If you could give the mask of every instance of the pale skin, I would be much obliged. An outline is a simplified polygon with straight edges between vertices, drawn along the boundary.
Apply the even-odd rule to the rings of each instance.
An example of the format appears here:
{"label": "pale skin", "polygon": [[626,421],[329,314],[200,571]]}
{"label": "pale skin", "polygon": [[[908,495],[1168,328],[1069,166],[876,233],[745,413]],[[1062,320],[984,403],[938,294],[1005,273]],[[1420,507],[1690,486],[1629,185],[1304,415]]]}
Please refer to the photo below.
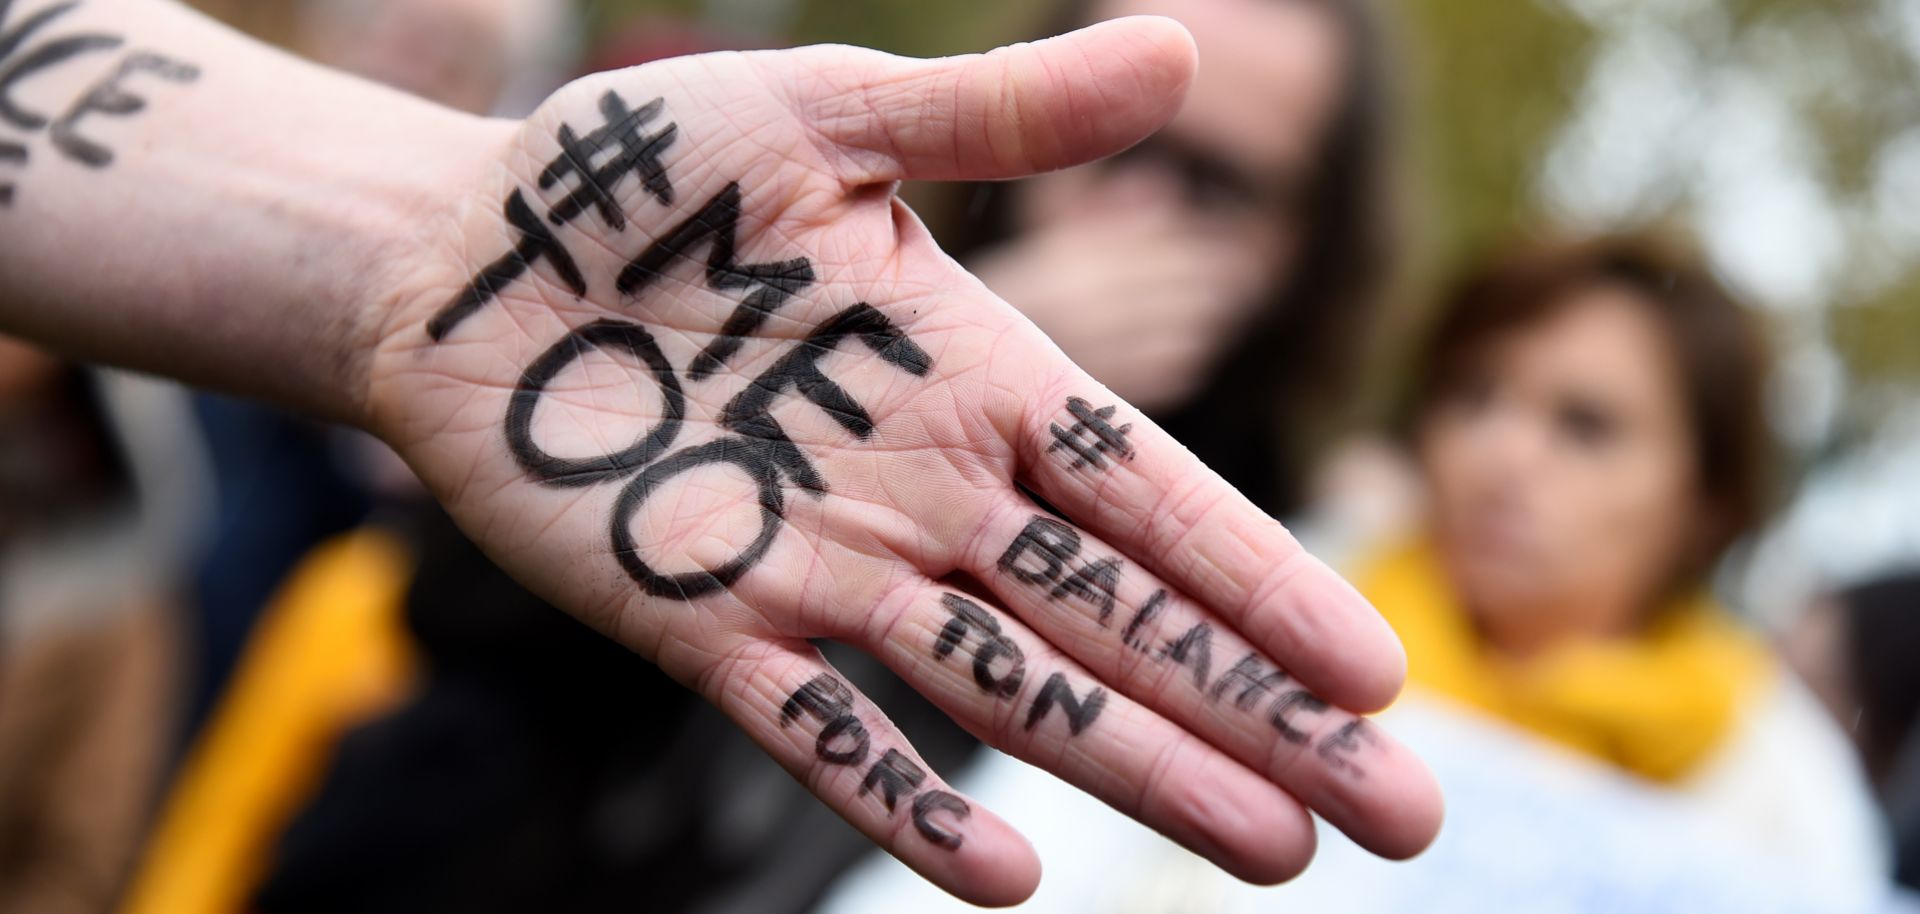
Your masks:
{"label": "pale skin", "polygon": [[[0,328],[69,353],[253,394],[364,427],[395,447],[481,548],[535,592],[642,655],[708,699],[856,828],[941,887],[980,904],[1014,903],[1034,890],[1041,866],[1029,845],[991,812],[954,794],[866,698],[822,699],[837,678],[807,639],[841,639],[871,651],[986,742],[1044,767],[1251,881],[1282,881],[1306,866],[1315,846],[1309,808],[1383,856],[1408,857],[1434,838],[1442,805],[1431,775],[1381,729],[1354,716],[1390,703],[1404,679],[1404,658],[1388,627],[1352,589],[1146,419],[1079,370],[1031,324],[942,254],[893,192],[896,180],[1010,178],[1118,151],[1170,118],[1195,70],[1193,42],[1171,21],[1141,17],[981,56],[919,62],[841,46],[680,59],[576,81],[522,123],[473,118],[289,60],[170,5],[86,2],[25,43],[83,30],[125,36],[125,46],[47,66],[11,88],[14,101],[61,111],[138,48],[194,65],[193,79],[129,78],[143,109],[79,122],[115,155],[103,168],[63,158],[40,132],[8,131],[31,155],[14,173],[0,268]],[[738,184],[737,265],[804,264],[810,275],[711,372],[690,370],[754,287],[737,272],[706,276],[710,238],[621,293],[618,277],[676,228],[715,229],[718,218],[691,218]],[[662,100],[648,131],[676,127],[658,156],[670,195],[628,171],[606,181],[613,215],[590,205],[562,214],[579,174],[541,185],[565,126],[577,139],[604,125],[608,94],[633,109]],[[481,274],[530,236],[510,215],[515,194],[576,266],[581,293],[547,250],[456,322],[435,324]],[[511,443],[514,398],[533,403],[523,436],[556,466],[618,453],[681,418],[663,448],[610,462],[603,473],[541,477]],[[1051,428],[1077,428],[1072,397],[1127,427],[1122,445],[1075,467]],[[1021,486],[1069,517],[1079,548],[1010,558],[1039,511]],[[1008,649],[983,655],[979,624],[937,649],[965,592],[1025,664],[1014,685]],[[619,345],[554,348],[596,321],[651,341],[664,368]],[[812,488],[760,459],[782,437],[817,478]],[[820,342],[821,327],[863,302],[867,333]],[[767,371],[800,352],[839,393]],[[731,408],[754,390],[771,395],[745,425]],[[1050,554],[1060,560],[1060,581],[1032,578]],[[1166,646],[1205,623],[1205,634],[1170,655]],[[1106,559],[1109,578],[1067,579]],[[1243,657],[1260,685],[1226,674]],[[678,583],[648,585],[632,561]],[[597,169],[621,146],[584,156]],[[747,555],[726,581],[712,571]]]}

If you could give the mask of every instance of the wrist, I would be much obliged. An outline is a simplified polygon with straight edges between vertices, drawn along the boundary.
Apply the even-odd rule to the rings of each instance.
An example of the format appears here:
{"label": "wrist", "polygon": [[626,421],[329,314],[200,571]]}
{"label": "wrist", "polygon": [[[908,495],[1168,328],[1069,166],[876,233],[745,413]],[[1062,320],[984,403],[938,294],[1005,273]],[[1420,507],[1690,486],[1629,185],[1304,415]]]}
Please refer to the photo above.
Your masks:
{"label": "wrist", "polygon": [[404,136],[391,136],[357,156],[341,183],[352,190],[346,197],[317,201],[320,215],[342,239],[340,265],[312,278],[338,319],[330,336],[334,363],[332,389],[342,392],[335,417],[378,432],[371,391],[375,351],[427,302],[436,301],[465,278],[456,274],[462,264],[463,212],[480,188],[490,186],[518,123],[436,108],[434,117],[408,120]]}

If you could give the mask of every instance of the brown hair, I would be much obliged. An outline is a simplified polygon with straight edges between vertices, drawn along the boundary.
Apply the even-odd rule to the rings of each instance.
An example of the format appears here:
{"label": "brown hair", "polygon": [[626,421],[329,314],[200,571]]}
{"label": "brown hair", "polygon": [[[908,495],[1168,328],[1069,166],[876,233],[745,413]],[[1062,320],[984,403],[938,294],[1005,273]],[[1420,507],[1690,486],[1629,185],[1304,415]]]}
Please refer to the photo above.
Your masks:
{"label": "brown hair", "polygon": [[1741,304],[1693,257],[1644,235],[1618,235],[1575,241],[1546,242],[1522,247],[1467,273],[1446,296],[1426,344],[1405,428],[1409,430],[1458,384],[1495,339],[1553,316],[1581,293],[1602,285],[1630,289],[1662,325],[1682,383],[1705,518],[1694,548],[1676,567],[1676,588],[1700,582],[1727,548],[1763,519],[1769,498],[1775,456],[1763,409],[1769,354],[1756,316]]}
{"label": "brown hair", "polygon": [[[1394,255],[1386,142],[1391,104],[1383,27],[1370,0],[1275,0],[1306,5],[1331,16],[1347,44],[1340,99],[1320,143],[1296,215],[1274,218],[1296,218],[1304,235],[1294,270],[1268,292],[1257,319],[1215,363],[1201,389],[1185,404],[1154,417],[1161,425],[1263,508],[1276,515],[1298,508],[1302,478],[1317,443],[1301,429],[1316,429],[1335,414],[1350,392],[1361,346]],[[975,185],[962,191],[965,214],[956,224],[935,228],[943,247],[965,262],[970,255],[1012,237],[1011,197],[1020,191],[1019,181]],[[1091,22],[1095,0],[1069,0],[1060,6],[1048,35],[1069,31]]]}

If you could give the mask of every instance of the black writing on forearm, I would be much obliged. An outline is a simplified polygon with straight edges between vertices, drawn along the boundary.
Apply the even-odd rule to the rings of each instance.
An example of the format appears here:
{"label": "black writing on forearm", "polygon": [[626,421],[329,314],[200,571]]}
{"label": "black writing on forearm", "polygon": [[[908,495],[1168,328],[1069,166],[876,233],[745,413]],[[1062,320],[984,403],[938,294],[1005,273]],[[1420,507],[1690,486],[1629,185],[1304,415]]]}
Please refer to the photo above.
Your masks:
{"label": "black writing on forearm", "polygon": [[126,85],[131,76],[142,73],[151,74],[154,78],[179,83],[191,82],[199,76],[197,67],[151,52],[137,51],[130,54],[107,76],[94,85],[63,115],[51,124],[49,132],[52,142],[67,157],[92,167],[105,167],[113,161],[114,153],[110,148],[83,135],[79,127],[84,118],[101,115],[126,116],[143,111],[147,99],[131,92]]}
{"label": "black writing on forearm", "polygon": [[[27,16],[0,35],[0,119],[20,130],[37,130],[46,126],[50,116],[26,107],[14,98],[13,91],[20,82],[44,70],[52,68],[81,55],[116,49],[125,41],[121,36],[100,32],[78,32],[42,37],[38,33],[78,6],[77,1],[53,4]],[[0,13],[10,13],[11,0],[0,5]]]}
{"label": "black writing on forearm", "polygon": [[[16,167],[26,162],[28,155],[28,149],[23,145],[11,142],[0,141],[0,163]],[[8,206],[12,205],[15,188],[12,183],[0,182],[0,206]]]}
{"label": "black writing on forearm", "polygon": [[[116,51],[124,45],[124,36],[101,31],[78,31],[55,34],[42,34],[81,4],[72,1],[51,4],[15,20],[11,0],[0,0],[0,123],[26,134],[46,129],[53,146],[65,158],[94,169],[107,167],[114,159],[114,149],[80,130],[84,121],[103,116],[128,117],[145,109],[148,100],[128,87],[139,73],[164,82],[187,83],[199,78],[198,67],[152,51],[133,49],[105,76],[94,83],[58,114],[28,107],[16,97],[14,89],[39,75],[86,56]],[[27,145],[14,141],[0,141],[0,163],[18,170],[31,160]],[[0,206],[11,206],[16,191],[14,183],[0,181]]]}

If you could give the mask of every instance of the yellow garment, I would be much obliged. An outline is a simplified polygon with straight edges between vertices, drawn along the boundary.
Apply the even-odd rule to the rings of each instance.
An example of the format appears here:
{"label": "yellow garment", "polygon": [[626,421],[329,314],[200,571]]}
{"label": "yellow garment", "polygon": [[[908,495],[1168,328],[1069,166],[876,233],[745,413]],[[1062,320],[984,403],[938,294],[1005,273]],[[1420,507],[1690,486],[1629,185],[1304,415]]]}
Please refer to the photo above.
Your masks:
{"label": "yellow garment", "polygon": [[1630,638],[1572,641],[1523,660],[1502,659],[1487,653],[1434,552],[1424,545],[1391,552],[1359,578],[1360,590],[1378,607],[1406,645],[1411,683],[1496,716],[1529,731],[1656,781],[1674,781],[1686,775],[1730,738],[1749,696],[1771,671],[1766,647],[1704,593],[1665,609],[1648,630]]}
{"label": "yellow garment", "polygon": [[170,792],[141,865],[125,897],[122,914],[219,914],[243,910],[264,872],[273,843],[320,781],[341,732],[389,707],[404,695],[415,663],[401,613],[412,564],[408,551],[393,535],[367,528],[322,544],[301,561],[259,621],[228,689]]}

